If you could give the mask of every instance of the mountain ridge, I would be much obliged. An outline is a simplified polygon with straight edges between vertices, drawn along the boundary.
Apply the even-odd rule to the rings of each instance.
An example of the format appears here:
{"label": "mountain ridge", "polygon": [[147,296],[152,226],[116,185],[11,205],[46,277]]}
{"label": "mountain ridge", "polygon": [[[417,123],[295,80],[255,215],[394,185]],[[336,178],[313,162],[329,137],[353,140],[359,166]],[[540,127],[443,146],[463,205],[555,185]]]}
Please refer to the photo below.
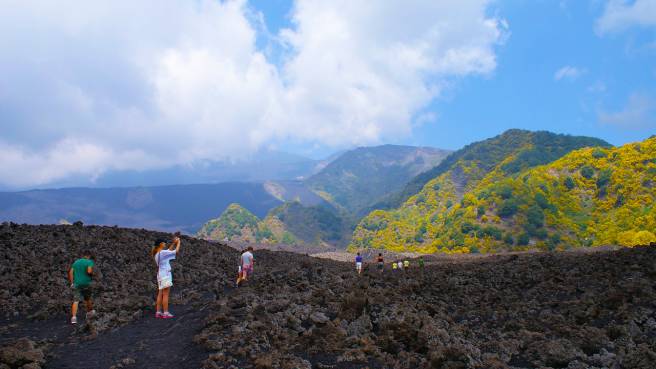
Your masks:
{"label": "mountain ridge", "polygon": [[[350,248],[369,247],[386,247],[396,250],[415,250],[427,252],[470,252],[537,249],[554,250],[569,247],[614,244],[629,246],[641,242],[648,243],[656,240],[655,236],[648,230],[656,226],[656,220],[650,211],[623,201],[644,202],[653,206],[656,196],[653,185],[656,181],[656,138],[615,148],[607,147],[587,147],[573,151],[553,162],[524,169],[519,172],[507,172],[508,165],[516,159],[512,156],[501,162],[460,196],[448,171],[429,181],[419,193],[411,197],[398,209],[389,211],[376,210],[362,220],[355,232]],[[643,226],[633,229],[627,222],[635,221]]]}
{"label": "mountain ridge", "polygon": [[[498,135],[481,141],[471,143],[458,150],[454,151],[436,166],[414,177],[400,192],[391,194],[381,201],[367,210],[372,211],[378,209],[388,209],[400,206],[405,201],[411,196],[419,192],[427,182],[448,170],[460,160],[472,155],[474,150],[484,150],[486,146],[495,145],[502,141],[512,141],[512,148],[517,148],[525,145],[531,142],[540,141],[546,136],[555,136],[563,140],[568,138],[584,140],[583,146],[613,146],[605,141],[597,138],[584,136],[575,136],[562,134],[558,134],[547,131],[531,131],[519,129],[510,129]],[[550,161],[554,160],[577,147],[575,146],[570,146],[561,150],[538,162],[544,164]],[[530,155],[536,151],[523,151],[531,159],[535,161],[536,157]],[[516,160],[515,163],[520,164]]]}

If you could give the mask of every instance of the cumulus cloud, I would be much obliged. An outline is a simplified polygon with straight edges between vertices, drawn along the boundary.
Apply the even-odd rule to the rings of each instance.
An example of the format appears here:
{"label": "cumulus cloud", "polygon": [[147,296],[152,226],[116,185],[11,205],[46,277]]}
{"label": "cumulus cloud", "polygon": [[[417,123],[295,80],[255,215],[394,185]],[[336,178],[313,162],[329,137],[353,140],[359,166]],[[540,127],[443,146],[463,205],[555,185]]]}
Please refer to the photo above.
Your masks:
{"label": "cumulus cloud", "polygon": [[438,2],[430,0],[398,1],[344,1],[296,0],[291,13],[292,25],[270,40],[282,56],[277,62],[267,59],[268,53],[258,47],[257,38],[271,36],[261,28],[261,16],[244,0],[227,1],[209,0],[187,1],[85,2],[69,0],[13,1],[0,12],[0,141],[0,183],[12,186],[42,185],[74,174],[93,176],[111,169],[141,169],[245,155],[270,143],[292,141],[334,146],[372,143],[410,133],[426,107],[454,77],[490,74],[496,67],[495,49],[503,40],[508,28],[504,21],[488,15],[489,0]]}
{"label": "cumulus cloud", "polygon": [[656,101],[652,98],[644,94],[638,93],[633,93],[629,98],[627,103],[624,108],[618,111],[612,112],[601,110],[598,114],[598,120],[602,123],[620,126],[626,128],[643,128],[652,126],[656,126]]}
{"label": "cumulus cloud", "polygon": [[656,0],[637,0],[633,1],[619,0],[609,0],[606,5],[603,14],[596,22],[595,27],[597,33],[601,35],[609,33],[621,31],[634,26],[656,26]]}
{"label": "cumulus cloud", "polygon": [[581,76],[581,75],[585,73],[585,69],[582,69],[567,65],[559,69],[554,73],[554,78],[557,82],[563,79],[567,79],[574,80]]}

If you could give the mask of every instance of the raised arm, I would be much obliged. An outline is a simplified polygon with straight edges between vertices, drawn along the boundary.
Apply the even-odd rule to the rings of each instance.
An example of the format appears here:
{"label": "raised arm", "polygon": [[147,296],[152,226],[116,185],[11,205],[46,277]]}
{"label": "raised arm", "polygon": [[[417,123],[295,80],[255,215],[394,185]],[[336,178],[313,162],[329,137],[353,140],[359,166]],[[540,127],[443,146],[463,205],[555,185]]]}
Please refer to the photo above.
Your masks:
{"label": "raised arm", "polygon": [[175,241],[176,245],[175,251],[176,253],[177,254],[180,248],[180,243],[181,245],[180,239],[178,236]]}

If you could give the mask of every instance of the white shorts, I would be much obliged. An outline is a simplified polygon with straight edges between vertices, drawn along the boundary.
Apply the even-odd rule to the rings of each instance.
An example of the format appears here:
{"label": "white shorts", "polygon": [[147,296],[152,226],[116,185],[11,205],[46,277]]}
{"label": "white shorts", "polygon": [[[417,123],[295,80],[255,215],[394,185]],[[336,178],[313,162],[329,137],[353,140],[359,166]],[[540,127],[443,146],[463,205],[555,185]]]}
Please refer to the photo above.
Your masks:
{"label": "white shorts", "polygon": [[362,268],[362,263],[360,262],[356,262],[356,268],[357,270],[361,270]]}
{"label": "white shorts", "polygon": [[166,288],[172,287],[173,283],[172,282],[172,277],[171,273],[168,273],[168,274],[164,276],[159,276],[158,274],[158,286],[159,290],[165,289]]}

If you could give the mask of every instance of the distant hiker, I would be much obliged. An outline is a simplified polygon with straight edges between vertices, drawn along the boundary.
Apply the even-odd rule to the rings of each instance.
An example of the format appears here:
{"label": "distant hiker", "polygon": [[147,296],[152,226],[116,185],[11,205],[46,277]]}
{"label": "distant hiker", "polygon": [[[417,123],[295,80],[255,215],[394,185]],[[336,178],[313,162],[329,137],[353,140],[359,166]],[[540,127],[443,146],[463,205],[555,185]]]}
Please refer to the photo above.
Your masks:
{"label": "distant hiker", "polygon": [[384,269],[384,259],[381,252],[380,254],[379,252],[377,259],[379,273],[380,272],[382,273]]}
{"label": "distant hiker", "polygon": [[397,262],[395,261],[393,262],[392,263],[392,268],[393,270],[397,270],[398,268]]}
{"label": "distant hiker", "polygon": [[403,261],[403,264],[404,270],[408,271],[407,270],[409,269],[410,265],[409,259],[408,261],[407,259]]}
{"label": "distant hiker", "polygon": [[359,275],[362,273],[362,261],[363,259],[360,253],[358,252],[356,257],[355,258],[356,269]]}
{"label": "distant hiker", "polygon": [[93,257],[90,251],[86,250],[82,252],[82,258],[78,259],[74,262],[69,270],[68,275],[74,295],[71,312],[71,324],[77,324],[77,313],[79,301],[84,301],[86,306],[86,316],[89,317],[94,314],[92,299],[92,292],[90,286],[92,280],[94,264]]}
{"label": "distant hiker", "polygon": [[424,263],[424,259],[422,255],[419,259],[418,263],[421,270],[423,271],[425,265]]}
{"label": "distant hiker", "polygon": [[158,293],[156,303],[156,318],[169,319],[175,316],[169,312],[169,301],[170,289],[173,284],[173,280],[171,270],[170,261],[175,259],[180,247],[180,239],[176,232],[176,234],[169,248],[165,250],[166,244],[164,240],[157,240],[155,245],[151,251],[151,255],[154,259],[158,269],[157,279],[158,283]]}
{"label": "distant hiker", "polygon": [[403,270],[403,263],[400,259],[397,263],[398,268],[399,270]]}
{"label": "distant hiker", "polygon": [[238,287],[240,283],[247,280],[251,276],[253,272],[254,264],[253,248],[249,246],[244,253],[241,254],[241,272],[236,283]]}
{"label": "distant hiker", "polygon": [[243,254],[247,251],[246,249],[242,249],[239,254],[238,261],[237,260],[238,266],[238,274],[236,283],[236,287],[239,287],[239,282],[242,277],[242,263],[241,259]]}

